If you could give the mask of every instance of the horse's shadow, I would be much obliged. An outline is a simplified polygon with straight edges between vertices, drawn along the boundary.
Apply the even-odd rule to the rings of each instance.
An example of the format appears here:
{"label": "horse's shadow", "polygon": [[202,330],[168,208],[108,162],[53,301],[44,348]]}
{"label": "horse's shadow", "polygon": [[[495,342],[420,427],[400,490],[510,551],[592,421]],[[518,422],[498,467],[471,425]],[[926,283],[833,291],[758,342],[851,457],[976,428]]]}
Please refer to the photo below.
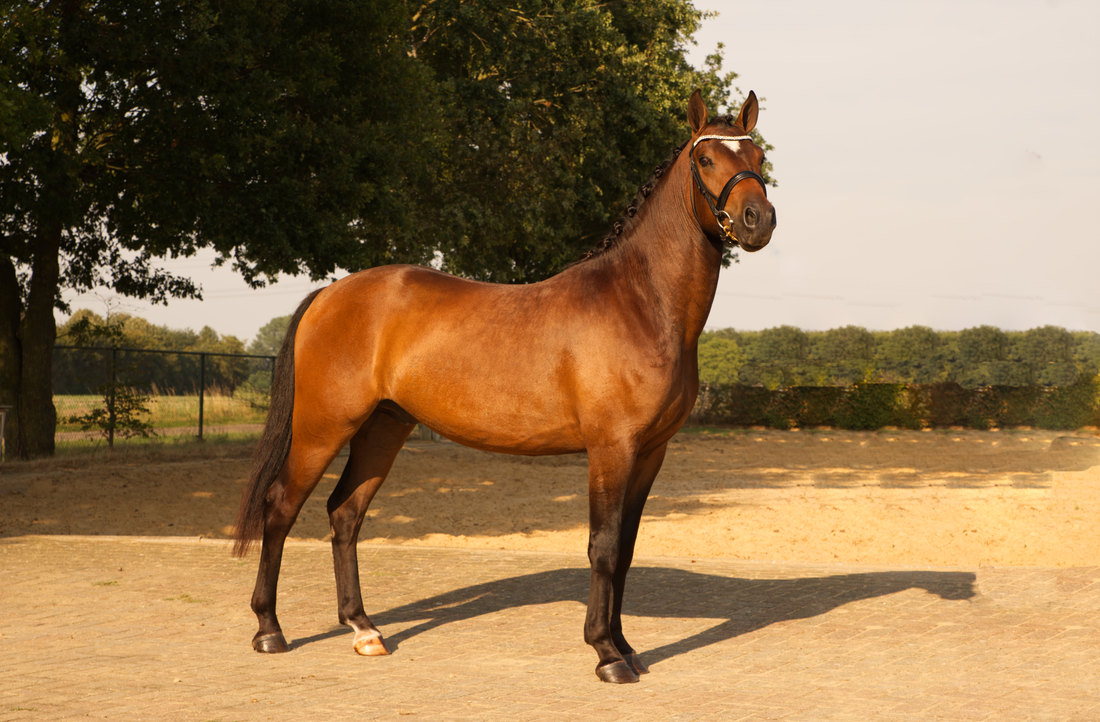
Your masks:
{"label": "horse's shadow", "polygon": [[[790,579],[749,579],[711,575],[664,567],[637,567],[630,572],[623,614],[637,616],[713,619],[722,621],[702,632],[658,648],[642,651],[643,660],[650,664],[767,627],[775,623],[818,616],[853,602],[895,594],[910,589],[922,589],[945,600],[966,600],[975,596],[975,574],[962,572],[890,571]],[[446,624],[516,607],[570,601],[586,604],[590,575],[588,568],[568,568],[523,575],[465,587],[372,615],[377,627],[416,623],[386,638],[388,646],[395,650],[403,641]],[[294,647],[349,632],[342,629],[295,641]]]}

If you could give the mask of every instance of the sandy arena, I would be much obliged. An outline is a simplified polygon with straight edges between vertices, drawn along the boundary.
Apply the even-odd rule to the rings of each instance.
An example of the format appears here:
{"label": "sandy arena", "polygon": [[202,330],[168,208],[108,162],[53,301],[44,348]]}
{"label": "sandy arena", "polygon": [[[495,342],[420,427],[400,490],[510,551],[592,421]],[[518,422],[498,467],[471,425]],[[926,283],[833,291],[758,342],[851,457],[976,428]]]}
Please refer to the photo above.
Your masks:
{"label": "sandy arena", "polygon": [[[740,431],[680,434],[674,439],[645,511],[637,554],[704,558],[927,566],[1035,566],[1058,567],[1100,565],[1100,439],[1096,432],[1004,431]],[[487,454],[451,444],[410,440],[371,507],[360,541],[391,544],[585,553],[587,532],[586,460],[583,455],[534,458]],[[17,464],[2,466],[0,536],[52,534],[231,537],[238,496],[250,464],[247,458],[217,458],[149,463],[120,456],[117,462],[99,460],[31,471]],[[292,539],[325,539],[329,533],[324,504],[347,459],[340,456],[327,472],[292,530]]]}

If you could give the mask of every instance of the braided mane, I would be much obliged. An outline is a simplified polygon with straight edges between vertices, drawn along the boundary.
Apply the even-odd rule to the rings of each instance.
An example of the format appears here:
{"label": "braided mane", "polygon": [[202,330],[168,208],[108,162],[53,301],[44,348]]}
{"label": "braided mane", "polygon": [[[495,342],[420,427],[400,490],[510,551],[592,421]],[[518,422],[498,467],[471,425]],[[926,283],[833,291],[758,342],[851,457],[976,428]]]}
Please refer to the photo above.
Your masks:
{"label": "braided mane", "polygon": [[[637,213],[639,208],[645,201],[657,186],[666,171],[676,160],[682,151],[689,143],[690,139],[679,146],[673,149],[669,157],[655,168],[650,178],[640,189],[633,199],[627,206],[623,213],[612,225],[611,229],[594,248],[586,252],[571,265],[575,265],[602,255],[617,245],[627,227],[629,222]],[[736,124],[736,116],[732,115],[717,116],[707,124],[717,124],[730,128],[740,128]]]}

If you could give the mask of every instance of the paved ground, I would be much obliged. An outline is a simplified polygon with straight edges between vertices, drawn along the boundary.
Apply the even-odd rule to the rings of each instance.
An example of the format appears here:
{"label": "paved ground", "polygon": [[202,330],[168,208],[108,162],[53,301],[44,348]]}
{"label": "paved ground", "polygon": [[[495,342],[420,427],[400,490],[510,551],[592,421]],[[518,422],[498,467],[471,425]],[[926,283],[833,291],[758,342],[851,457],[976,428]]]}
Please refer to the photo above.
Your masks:
{"label": "paved ground", "polygon": [[588,578],[582,551],[575,555],[361,546],[368,611],[396,650],[387,658],[359,658],[351,651],[351,636],[337,624],[329,547],[318,542],[289,545],[280,590],[280,616],[293,650],[287,655],[265,656],[251,652],[254,618],[248,608],[256,558],[231,559],[224,542],[135,538],[21,537],[0,540],[0,720],[94,717],[124,720],[559,720],[588,719],[653,720],[1100,720],[1100,568],[927,570],[641,558],[637,561],[628,590],[627,635],[653,670],[638,684],[618,687],[601,684],[593,674],[596,657],[580,638]]}

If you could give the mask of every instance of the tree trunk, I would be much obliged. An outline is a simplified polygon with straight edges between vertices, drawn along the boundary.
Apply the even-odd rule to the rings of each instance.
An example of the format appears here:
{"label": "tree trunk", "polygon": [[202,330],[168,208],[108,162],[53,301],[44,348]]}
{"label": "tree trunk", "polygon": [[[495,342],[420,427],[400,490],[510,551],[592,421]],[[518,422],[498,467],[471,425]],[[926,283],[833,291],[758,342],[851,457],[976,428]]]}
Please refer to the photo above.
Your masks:
{"label": "tree trunk", "polygon": [[[61,242],[64,229],[80,222],[82,213],[79,207],[81,163],[78,149],[82,70],[64,60],[56,92],[50,156],[36,169],[39,185],[38,199],[31,214],[35,227],[34,250],[28,291],[19,335],[22,354],[17,417],[25,445],[23,454],[28,458],[53,455],[54,451],[57,416],[53,401],[52,364],[56,332],[54,310],[59,291]],[[78,28],[80,0],[65,0],[61,5],[59,47],[64,48],[76,37],[67,37]]]}
{"label": "tree trunk", "polygon": [[52,359],[56,333],[54,305],[59,283],[59,258],[62,227],[57,222],[39,226],[26,309],[21,328],[22,352],[21,389],[19,394],[18,421],[25,439],[25,456],[32,457],[53,455],[56,427],[56,411],[53,401],[52,376]]}
{"label": "tree trunk", "polygon": [[25,458],[27,454],[18,413],[19,404],[22,357],[19,335],[22,307],[15,267],[11,259],[0,255],[0,405],[11,406],[7,414],[4,431],[4,449],[6,458]]}

